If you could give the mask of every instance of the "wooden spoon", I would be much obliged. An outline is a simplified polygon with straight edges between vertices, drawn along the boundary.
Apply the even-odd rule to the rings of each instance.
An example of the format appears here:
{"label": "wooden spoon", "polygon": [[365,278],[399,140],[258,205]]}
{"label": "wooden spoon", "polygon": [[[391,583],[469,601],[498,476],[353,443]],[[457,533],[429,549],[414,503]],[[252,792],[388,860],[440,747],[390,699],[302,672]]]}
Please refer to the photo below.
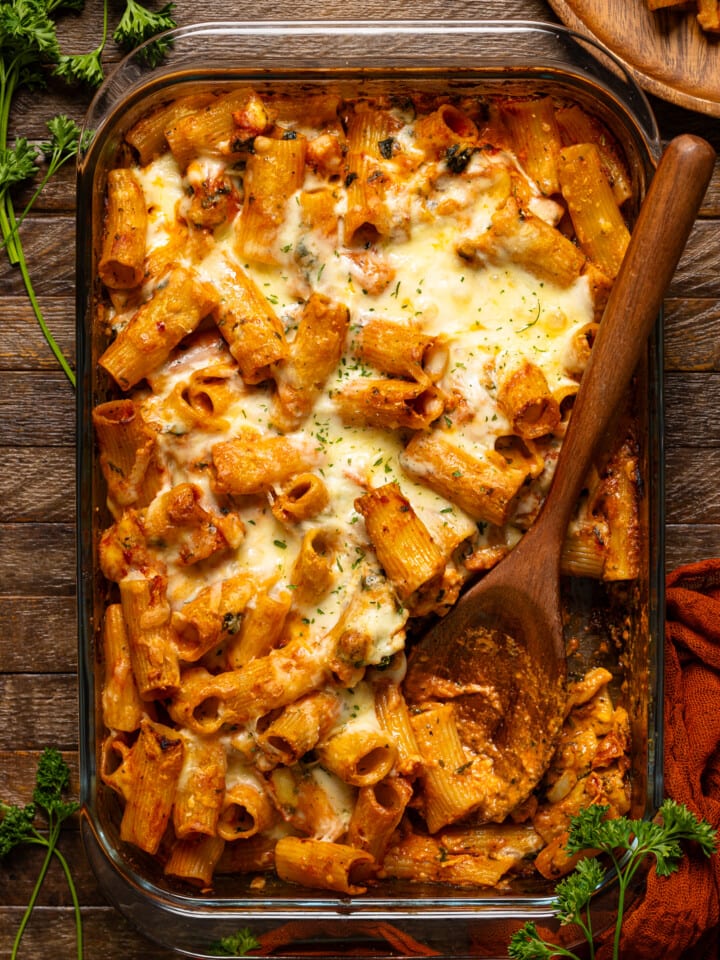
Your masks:
{"label": "wooden spoon", "polygon": [[451,822],[472,811],[484,819],[499,822],[530,794],[548,767],[564,717],[566,694],[566,656],[560,605],[559,574],[561,552],[570,516],[586,477],[591,458],[625,392],[659,312],[666,289],[683,250],[712,174],[715,154],[711,146],[700,138],[684,134],[670,142],[657,168],[610,297],[574,405],[549,494],[534,525],[502,562],[462,596],[454,608],[422,638],[410,659],[404,690],[411,704],[443,701],[452,702],[461,742],[472,761],[462,768],[467,784],[467,808],[448,813],[444,822]]}

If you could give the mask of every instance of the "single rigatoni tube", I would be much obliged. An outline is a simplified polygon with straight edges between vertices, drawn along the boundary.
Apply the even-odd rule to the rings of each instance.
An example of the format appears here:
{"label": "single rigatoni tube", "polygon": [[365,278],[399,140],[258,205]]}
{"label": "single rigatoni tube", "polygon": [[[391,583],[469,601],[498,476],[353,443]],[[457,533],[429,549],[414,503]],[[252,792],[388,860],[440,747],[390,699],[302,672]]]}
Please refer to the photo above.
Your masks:
{"label": "single rigatoni tube", "polygon": [[127,168],[110,170],[108,176],[107,199],[107,209],[102,253],[98,266],[98,274],[106,287],[115,290],[124,290],[136,287],[143,281],[147,226],[147,213],[144,193],[133,171]]}

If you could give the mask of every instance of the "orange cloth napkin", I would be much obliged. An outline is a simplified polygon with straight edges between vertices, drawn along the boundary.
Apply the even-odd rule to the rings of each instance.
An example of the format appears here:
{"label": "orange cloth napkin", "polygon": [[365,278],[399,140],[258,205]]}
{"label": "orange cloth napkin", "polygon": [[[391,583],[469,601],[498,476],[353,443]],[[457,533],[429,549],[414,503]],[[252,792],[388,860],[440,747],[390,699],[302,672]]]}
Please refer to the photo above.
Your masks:
{"label": "orange cloth napkin", "polygon": [[[665,793],[711,823],[716,829],[720,828],[720,559],[711,559],[680,568],[667,577],[665,660]],[[720,853],[708,858],[699,854],[684,858],[677,872],[666,878],[658,878],[653,870],[649,872],[645,896],[625,918],[620,956],[632,960],[720,960]],[[611,955],[608,943],[598,951],[598,960],[607,960]]]}

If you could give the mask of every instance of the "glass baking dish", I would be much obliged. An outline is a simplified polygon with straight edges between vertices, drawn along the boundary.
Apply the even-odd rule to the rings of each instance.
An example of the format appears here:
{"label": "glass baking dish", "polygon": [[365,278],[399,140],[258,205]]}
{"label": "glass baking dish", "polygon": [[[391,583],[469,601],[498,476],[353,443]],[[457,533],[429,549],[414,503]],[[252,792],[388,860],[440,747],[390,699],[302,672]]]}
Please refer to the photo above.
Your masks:
{"label": "glass baking dish", "polygon": [[[427,89],[468,93],[551,93],[580,103],[609,125],[625,152],[633,182],[630,216],[635,216],[659,154],[659,136],[647,100],[621,65],[605,50],[559,26],[528,22],[408,21],[203,23],[175,30],[163,65],[151,70],[134,54],[124,61],[99,90],[84,124],[91,137],[79,162],[77,266],[78,436],[78,560],[82,832],[88,857],[109,900],[146,936],[186,956],[209,957],[218,939],[247,927],[264,945],[254,956],[400,956],[505,957],[510,934],[529,918],[552,928],[552,886],[479,891],[393,881],[368,890],[362,897],[348,897],[272,882],[260,891],[231,878],[221,878],[210,894],[200,894],[166,880],[141,854],[131,853],[119,839],[117,802],[99,778],[100,688],[98,629],[106,587],[95,556],[99,533],[107,523],[104,490],[98,467],[90,411],[113,394],[98,373],[99,337],[94,337],[92,318],[99,293],[97,275],[105,182],[126,130],[151,106],[178,93],[240,81],[291,88],[341,83],[354,91]],[[662,798],[662,681],[663,591],[662,374],[661,319],[634,386],[641,439],[643,552],[641,580],[614,588],[610,599],[603,589],[574,579],[565,584],[569,631],[583,621],[586,638],[569,667],[580,671],[597,661],[597,625],[623,633],[625,654],[612,667],[632,724],[632,816],[652,816]],[[614,887],[610,876],[594,900],[595,929],[603,929],[612,919]]]}

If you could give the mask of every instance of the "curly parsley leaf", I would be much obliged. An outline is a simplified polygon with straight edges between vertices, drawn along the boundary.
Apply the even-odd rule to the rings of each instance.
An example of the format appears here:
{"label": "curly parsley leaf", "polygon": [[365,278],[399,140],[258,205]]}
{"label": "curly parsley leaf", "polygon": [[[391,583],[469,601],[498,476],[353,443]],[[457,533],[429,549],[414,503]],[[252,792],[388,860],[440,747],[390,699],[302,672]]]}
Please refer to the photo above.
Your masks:
{"label": "curly parsley leaf", "polygon": [[75,12],[81,12],[84,7],[84,0],[46,0],[45,5],[48,13],[50,14],[61,11],[66,12],[72,11]]}
{"label": "curly parsley leaf", "polygon": [[4,858],[17,846],[30,840],[34,836],[33,824],[35,813],[35,807],[31,804],[22,807],[0,803],[0,859]]}
{"label": "curly parsley leaf", "polygon": [[566,846],[571,854],[594,848],[609,851],[622,848],[627,850],[632,843],[632,823],[625,817],[607,819],[609,809],[608,805],[592,805],[580,811],[571,821],[569,837]]}
{"label": "curly parsley leaf", "polygon": [[[113,34],[113,38],[118,45],[127,50],[131,50],[158,34],[176,27],[177,23],[171,15],[176,4],[167,2],[161,9],[155,12],[148,9],[135,0],[128,0],[125,11]],[[162,60],[170,46],[170,40],[160,38],[139,52],[141,57],[149,66],[157,66]]]}
{"label": "curly parsley leaf", "polygon": [[49,165],[53,167],[53,172],[58,169],[60,165],[78,154],[80,148],[81,132],[80,128],[75,121],[63,114],[58,114],[46,123],[52,140],[41,143],[40,149],[49,161]]}
{"label": "curly parsley leaf", "polygon": [[590,901],[592,895],[602,882],[606,873],[599,861],[595,858],[589,858],[580,861],[573,872],[558,884],[556,890],[557,906],[556,910],[558,918],[562,924],[582,923],[582,913]]}
{"label": "curly parsley leaf", "polygon": [[241,957],[246,956],[249,951],[260,948],[260,943],[248,928],[243,928],[235,933],[224,937],[210,947],[213,956],[218,956]]}
{"label": "curly parsley leaf", "polygon": [[69,789],[70,771],[59,750],[52,748],[48,748],[43,751],[38,762],[35,788],[33,792],[33,802],[47,813],[49,821],[57,820],[62,822],[79,809],[79,804],[73,801],[69,802],[64,800],[63,794]]}
{"label": "curly parsley leaf", "polygon": [[717,850],[715,831],[706,821],[700,820],[684,806],[667,798],[660,808],[657,820],[631,820],[624,818],[606,818],[608,806],[594,806],[581,811],[572,821],[567,848],[572,854],[592,847],[611,854],[615,851],[632,851],[632,857],[636,859],[651,854],[655,856],[657,875],[666,876],[676,870],[684,854],[681,842],[696,842],[707,857]]}
{"label": "curly parsley leaf", "polygon": [[20,137],[16,140],[14,148],[7,148],[0,150],[0,195],[11,187],[33,176],[37,169],[37,153],[35,147],[29,144],[26,138]]}
{"label": "curly parsley leaf", "polygon": [[7,0],[0,4],[0,50],[4,56],[13,55],[19,63],[24,64],[33,60],[56,61],[60,53],[55,24],[42,0]]}
{"label": "curly parsley leaf", "polygon": [[[684,806],[668,799],[661,805],[660,814],[662,821],[662,836],[658,837],[656,845],[648,850],[656,856],[656,872],[663,877],[677,868],[678,862],[667,862],[673,858],[679,859],[682,855],[682,849],[678,852],[677,843],[684,842],[697,843],[704,855],[708,857],[717,852],[717,833],[707,821],[698,818]],[[671,845],[671,852],[666,848],[666,844]]]}
{"label": "curly parsley leaf", "polygon": [[513,935],[508,946],[508,956],[514,960],[548,960],[558,955],[558,950],[554,945],[546,943],[540,936],[534,923],[528,921],[522,928]]}
{"label": "curly parsley leaf", "polygon": [[24,87],[31,91],[43,90],[47,85],[47,74],[44,68],[36,64],[29,63],[22,67],[19,72],[18,86]]}
{"label": "curly parsley leaf", "polygon": [[99,86],[105,78],[101,61],[101,52],[99,48],[89,53],[73,55],[61,55],[54,70],[55,75],[69,83],[78,82],[84,83],[91,87]]}

